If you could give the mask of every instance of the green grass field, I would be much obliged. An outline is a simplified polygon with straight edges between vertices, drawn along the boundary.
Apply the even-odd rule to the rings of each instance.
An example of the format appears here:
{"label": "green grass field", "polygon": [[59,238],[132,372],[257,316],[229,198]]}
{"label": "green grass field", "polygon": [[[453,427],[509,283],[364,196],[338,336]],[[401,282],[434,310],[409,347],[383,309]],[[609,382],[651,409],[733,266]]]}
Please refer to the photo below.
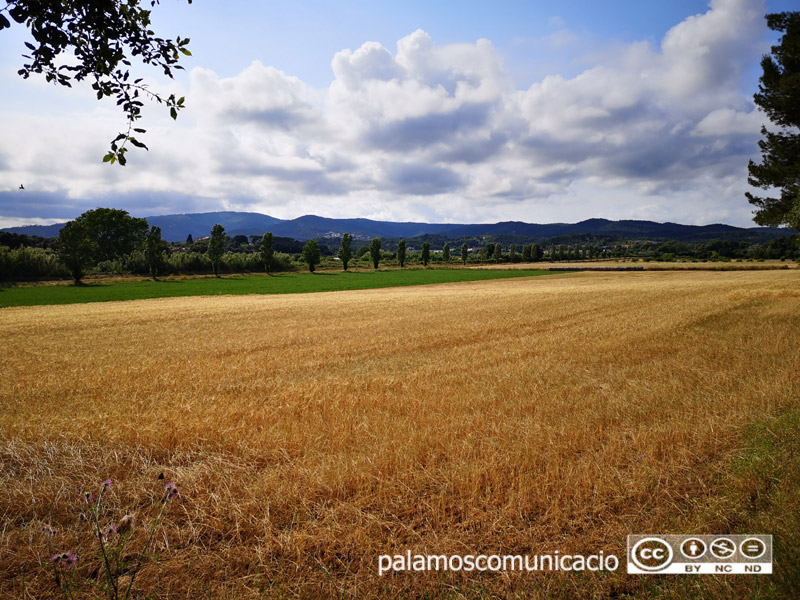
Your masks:
{"label": "green grass field", "polygon": [[351,290],[523,277],[552,274],[546,271],[534,270],[411,269],[407,270],[383,270],[368,272],[352,272],[282,273],[270,276],[262,275],[251,275],[182,279],[117,281],[113,282],[95,282],[77,285],[47,285],[0,287],[0,307],[66,304],[172,297],[211,295],[279,294]]}

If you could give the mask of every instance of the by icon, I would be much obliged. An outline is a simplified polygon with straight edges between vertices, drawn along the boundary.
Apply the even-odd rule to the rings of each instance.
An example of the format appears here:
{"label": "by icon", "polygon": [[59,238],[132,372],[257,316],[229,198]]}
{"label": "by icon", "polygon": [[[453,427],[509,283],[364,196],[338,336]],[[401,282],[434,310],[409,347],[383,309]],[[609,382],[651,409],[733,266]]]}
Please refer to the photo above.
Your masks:
{"label": "by icon", "polygon": [[688,538],[681,544],[680,549],[681,552],[685,557],[693,560],[701,558],[706,552],[707,548],[705,542],[698,538]]}

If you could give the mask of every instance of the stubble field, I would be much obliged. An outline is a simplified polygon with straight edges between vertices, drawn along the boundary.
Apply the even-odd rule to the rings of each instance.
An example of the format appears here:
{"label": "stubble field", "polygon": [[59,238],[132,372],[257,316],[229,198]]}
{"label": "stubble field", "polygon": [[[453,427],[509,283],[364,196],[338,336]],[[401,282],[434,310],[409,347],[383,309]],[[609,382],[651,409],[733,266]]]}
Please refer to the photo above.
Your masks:
{"label": "stubble field", "polygon": [[[0,597],[43,597],[54,592],[41,525],[55,525],[65,551],[76,535],[81,494],[108,477],[114,482],[107,499],[115,506],[140,511],[152,501],[159,473],[181,486],[181,499],[170,507],[155,544],[156,558],[144,566],[135,586],[159,597],[191,598],[322,597],[688,597],[687,580],[625,575],[625,535],[635,533],[720,533],[768,526],[776,537],[793,535],[796,522],[782,520],[797,497],[787,495],[777,509],[763,476],[748,470],[756,427],[765,427],[779,438],[781,419],[797,410],[800,393],[800,273],[794,271],[587,273],[430,286],[281,296],[194,297],[0,310],[3,371],[0,380]],[[620,570],[607,574],[405,572],[378,576],[379,554],[474,554],[599,553],[618,555]],[[704,579],[704,597],[782,596],[787,574],[772,577]],[[79,556],[78,568],[91,575],[89,549]],[[785,474],[778,467],[768,478],[777,481]]]}

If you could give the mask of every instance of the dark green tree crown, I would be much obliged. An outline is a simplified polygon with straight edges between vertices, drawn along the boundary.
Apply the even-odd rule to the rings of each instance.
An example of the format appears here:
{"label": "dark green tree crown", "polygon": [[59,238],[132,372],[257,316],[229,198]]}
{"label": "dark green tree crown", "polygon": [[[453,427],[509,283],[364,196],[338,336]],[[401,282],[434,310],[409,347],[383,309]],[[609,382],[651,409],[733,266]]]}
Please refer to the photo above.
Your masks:
{"label": "dark green tree crown", "polygon": [[756,208],[754,219],[757,224],[773,226],[788,225],[796,229],[800,227],[800,12],[786,12],[766,15],[767,23],[770,29],[783,33],[779,43],[771,47],[771,54],[764,56],[761,63],[763,73],[760,79],[759,90],[754,96],[754,102],[780,130],[772,132],[763,126],[761,131],[763,138],[759,143],[763,161],[759,165],[751,160],[748,167],[750,185],[765,190],[776,188],[779,192],[779,197],[757,196],[749,192],[745,193],[748,199]]}

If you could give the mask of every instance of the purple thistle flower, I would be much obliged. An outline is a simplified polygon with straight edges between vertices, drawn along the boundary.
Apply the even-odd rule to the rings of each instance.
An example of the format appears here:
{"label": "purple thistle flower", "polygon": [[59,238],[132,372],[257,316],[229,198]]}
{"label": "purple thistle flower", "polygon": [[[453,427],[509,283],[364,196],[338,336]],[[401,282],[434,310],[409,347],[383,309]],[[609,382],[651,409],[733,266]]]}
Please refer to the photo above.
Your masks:
{"label": "purple thistle flower", "polygon": [[73,567],[77,562],[77,555],[70,551],[63,554],[62,559],[66,567]]}
{"label": "purple thistle flower", "polygon": [[67,552],[59,553],[54,555],[49,558],[50,562],[56,565],[62,565],[66,568],[73,567],[77,562],[77,556],[73,552],[69,551]]}
{"label": "purple thistle flower", "polygon": [[95,498],[93,494],[89,492],[84,492],[83,497],[84,497],[84,501],[88,503],[93,501]]}
{"label": "purple thistle flower", "polygon": [[112,538],[117,532],[117,528],[114,524],[110,524],[104,529],[102,533],[97,533],[98,537],[102,539],[103,542],[106,542]]}
{"label": "purple thistle flower", "polygon": [[174,482],[168,482],[164,487],[165,489],[164,500],[167,501],[171,500],[175,498],[180,495],[180,490]]}
{"label": "purple thistle flower", "polygon": [[105,479],[105,480],[101,482],[101,493],[105,492],[108,489],[112,486],[112,481],[109,479]]}

